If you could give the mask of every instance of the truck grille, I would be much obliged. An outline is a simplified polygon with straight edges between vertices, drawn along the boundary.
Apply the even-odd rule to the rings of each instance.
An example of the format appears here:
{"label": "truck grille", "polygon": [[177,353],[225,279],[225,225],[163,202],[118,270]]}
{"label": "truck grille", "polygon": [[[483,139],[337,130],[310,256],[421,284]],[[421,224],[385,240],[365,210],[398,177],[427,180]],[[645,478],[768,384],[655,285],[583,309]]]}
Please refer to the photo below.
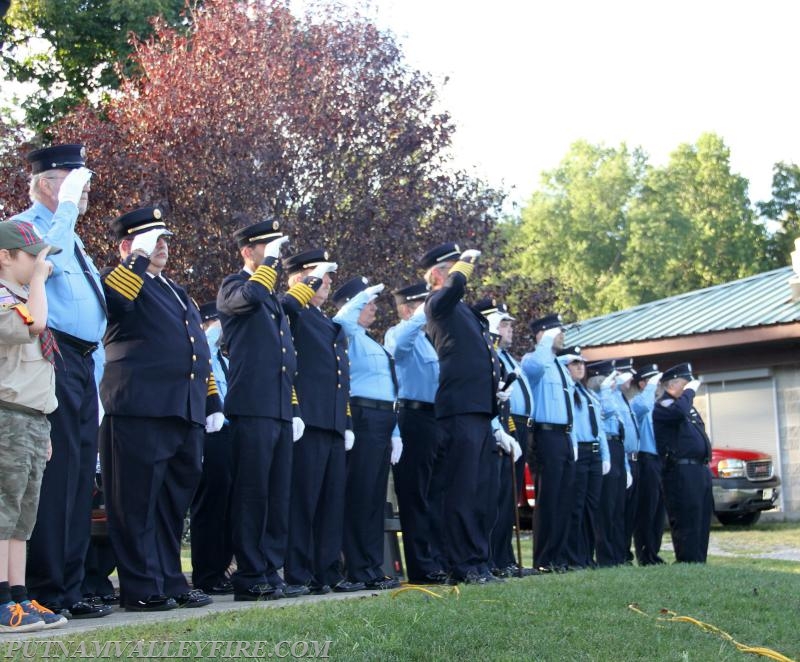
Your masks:
{"label": "truck grille", "polygon": [[757,481],[770,480],[773,476],[773,468],[771,460],[760,460],[756,461],[750,461],[746,463],[746,472],[748,480]]}

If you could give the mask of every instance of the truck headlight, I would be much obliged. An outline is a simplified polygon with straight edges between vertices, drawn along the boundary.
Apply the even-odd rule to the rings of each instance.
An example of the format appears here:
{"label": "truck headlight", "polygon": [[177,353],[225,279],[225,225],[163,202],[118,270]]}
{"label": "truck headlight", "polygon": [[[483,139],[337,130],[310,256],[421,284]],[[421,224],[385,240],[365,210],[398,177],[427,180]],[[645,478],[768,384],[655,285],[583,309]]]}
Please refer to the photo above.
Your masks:
{"label": "truck headlight", "polygon": [[721,478],[735,478],[746,477],[746,462],[740,459],[723,459],[718,464],[718,476]]}

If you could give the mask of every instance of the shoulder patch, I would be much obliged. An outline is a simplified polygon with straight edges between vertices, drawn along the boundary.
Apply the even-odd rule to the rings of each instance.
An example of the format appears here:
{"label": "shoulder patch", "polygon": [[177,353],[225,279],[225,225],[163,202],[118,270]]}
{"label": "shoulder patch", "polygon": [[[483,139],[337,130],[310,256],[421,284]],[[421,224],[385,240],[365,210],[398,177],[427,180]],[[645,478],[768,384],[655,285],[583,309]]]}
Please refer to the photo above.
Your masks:
{"label": "shoulder patch", "polygon": [[19,302],[12,292],[5,287],[0,285],[0,307],[7,308],[14,306]]}
{"label": "shoulder patch", "polygon": [[672,398],[666,398],[660,401],[659,400],[659,404],[664,407],[668,407],[672,405],[674,403],[674,399]]}

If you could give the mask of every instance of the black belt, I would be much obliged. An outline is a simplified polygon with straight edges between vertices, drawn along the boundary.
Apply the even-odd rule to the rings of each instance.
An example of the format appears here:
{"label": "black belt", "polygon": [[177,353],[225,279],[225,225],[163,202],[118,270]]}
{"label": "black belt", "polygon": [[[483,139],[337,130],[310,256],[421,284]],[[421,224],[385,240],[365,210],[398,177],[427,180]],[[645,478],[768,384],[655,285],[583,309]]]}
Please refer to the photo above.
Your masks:
{"label": "black belt", "polygon": [[391,411],[397,411],[397,402],[379,400],[361,397],[350,397],[350,404],[353,405],[368,408]]}
{"label": "black belt", "polygon": [[81,339],[56,329],[51,329],[59,344],[67,345],[77,349],[80,354],[85,357],[96,351],[98,347],[98,343],[90,342]]}
{"label": "black belt", "polygon": [[636,462],[638,459],[638,451],[634,452],[627,453],[628,460],[631,461]]}
{"label": "black belt", "polygon": [[567,433],[571,432],[571,425],[563,424],[558,424],[542,423],[534,422],[534,428],[539,430],[552,431],[559,431]]}
{"label": "black belt", "polygon": [[708,461],[704,460],[700,460],[692,458],[680,458],[671,460],[671,464],[684,465],[706,465]]}
{"label": "black belt", "polygon": [[406,409],[426,411],[434,411],[434,404],[428,402],[415,400],[405,399],[400,399],[398,402],[399,406]]}
{"label": "black belt", "polygon": [[621,436],[617,435],[610,435],[608,436],[607,437],[608,441],[619,442],[623,441]]}
{"label": "black belt", "polygon": [[578,446],[579,450],[584,449],[590,449],[591,453],[595,454],[600,452],[600,442],[584,441],[579,441]]}
{"label": "black belt", "polygon": [[517,427],[525,427],[530,428],[534,427],[534,423],[533,419],[523,415],[512,414],[511,416],[514,420]]}

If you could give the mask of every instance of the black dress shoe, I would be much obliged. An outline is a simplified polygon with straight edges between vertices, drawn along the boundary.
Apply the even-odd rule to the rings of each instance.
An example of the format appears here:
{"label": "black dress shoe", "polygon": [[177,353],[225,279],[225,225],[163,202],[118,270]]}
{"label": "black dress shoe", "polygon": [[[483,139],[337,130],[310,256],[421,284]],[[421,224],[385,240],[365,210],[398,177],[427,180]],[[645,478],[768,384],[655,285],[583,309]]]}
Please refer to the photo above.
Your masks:
{"label": "black dress shoe", "polygon": [[409,583],[414,584],[427,584],[442,585],[455,584],[456,582],[450,579],[448,574],[442,571],[435,571],[427,574],[421,578],[409,578]]}
{"label": "black dress shoe", "polygon": [[301,584],[295,585],[290,585],[283,582],[280,588],[286,598],[294,598],[302,596],[309,595],[311,591],[306,585]]}
{"label": "black dress shoe", "polygon": [[322,585],[314,583],[311,583],[307,586],[311,595],[324,595],[330,593],[332,590],[330,586],[326,584]]}
{"label": "black dress shoe", "polygon": [[339,593],[346,592],[354,592],[358,591],[365,590],[365,584],[362,582],[355,582],[341,581],[333,586],[332,590]]}
{"label": "black dress shoe", "polygon": [[120,604],[120,595],[117,591],[109,594],[101,596],[95,596],[100,598],[105,605]]}
{"label": "black dress shoe", "polygon": [[178,603],[173,598],[162,595],[153,595],[143,599],[125,603],[125,610],[131,612],[155,612],[172,610],[178,607]]}
{"label": "black dress shoe", "polygon": [[234,590],[233,584],[228,580],[222,580],[211,586],[199,586],[197,587],[207,594],[212,595],[221,595],[232,594]]}
{"label": "black dress shoe", "polygon": [[267,583],[253,584],[245,590],[234,590],[234,601],[249,601],[276,600],[284,597],[282,591]]}
{"label": "black dress shoe", "polygon": [[79,619],[98,618],[106,616],[112,613],[112,609],[109,605],[91,603],[83,601],[80,601],[70,606],[68,610],[72,619]]}
{"label": "black dress shoe", "polygon": [[486,572],[481,574],[481,576],[485,581],[486,584],[497,583],[505,583],[506,579],[494,575],[490,572]]}
{"label": "black dress shoe", "polygon": [[205,606],[212,603],[213,599],[200,589],[193,589],[174,597],[174,599],[181,608],[195,608]]}
{"label": "black dress shoe", "polygon": [[364,583],[365,588],[368,590],[392,590],[400,587],[400,582],[396,579],[384,576],[384,577],[370,580]]}
{"label": "black dress shoe", "polygon": [[487,585],[487,581],[486,576],[480,574],[476,572],[468,572],[462,579],[463,583],[473,585]]}

